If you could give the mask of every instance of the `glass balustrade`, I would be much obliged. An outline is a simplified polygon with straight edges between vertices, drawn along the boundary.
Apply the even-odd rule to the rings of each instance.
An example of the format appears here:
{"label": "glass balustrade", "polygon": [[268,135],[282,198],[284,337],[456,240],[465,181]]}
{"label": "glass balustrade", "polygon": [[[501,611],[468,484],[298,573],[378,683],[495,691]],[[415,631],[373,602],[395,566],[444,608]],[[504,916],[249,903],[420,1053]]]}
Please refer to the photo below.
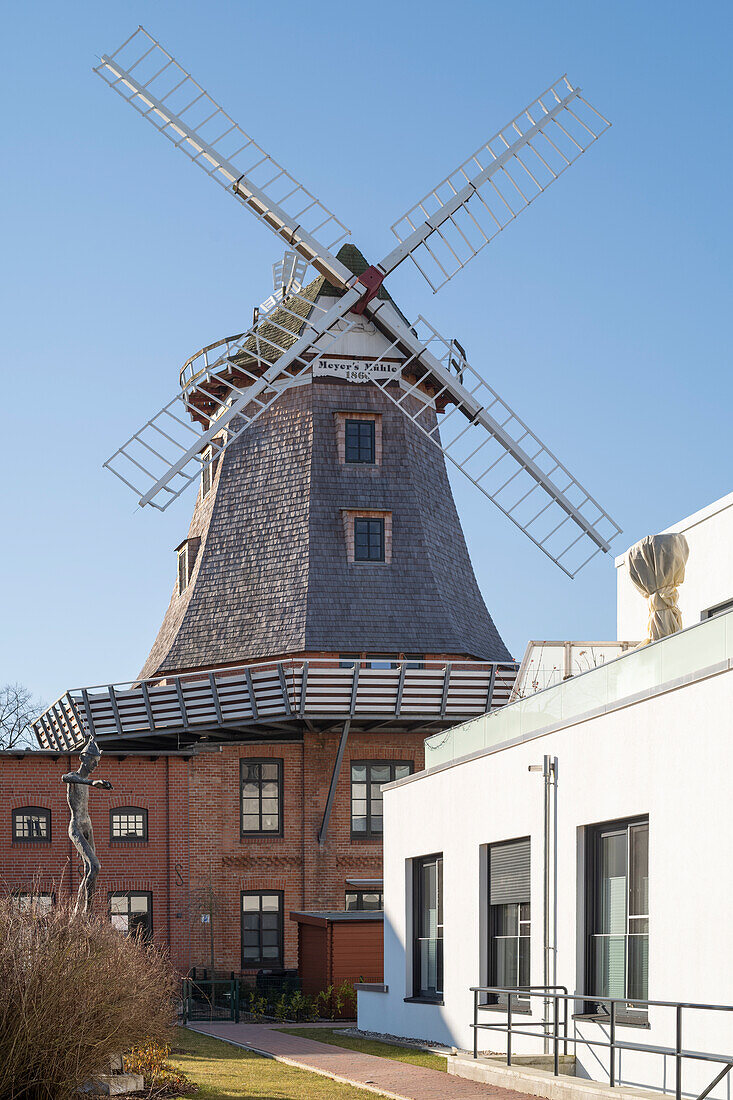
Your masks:
{"label": "glass balustrade", "polygon": [[671,636],[633,650],[588,671],[514,702],[492,713],[484,715],[427,738],[425,742],[425,767],[429,769],[481,750],[532,734],[542,729],[569,723],[582,717],[611,710],[640,696],[702,673],[733,658],[733,611],[704,621]]}

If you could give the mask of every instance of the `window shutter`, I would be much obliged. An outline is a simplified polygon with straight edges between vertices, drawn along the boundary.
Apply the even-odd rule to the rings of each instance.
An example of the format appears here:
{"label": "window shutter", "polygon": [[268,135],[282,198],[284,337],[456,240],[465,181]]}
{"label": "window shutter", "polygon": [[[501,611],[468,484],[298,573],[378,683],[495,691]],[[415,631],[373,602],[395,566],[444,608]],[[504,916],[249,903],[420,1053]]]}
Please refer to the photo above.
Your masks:
{"label": "window shutter", "polygon": [[530,838],[518,840],[491,846],[490,851],[490,905],[497,905],[526,902],[530,902]]}

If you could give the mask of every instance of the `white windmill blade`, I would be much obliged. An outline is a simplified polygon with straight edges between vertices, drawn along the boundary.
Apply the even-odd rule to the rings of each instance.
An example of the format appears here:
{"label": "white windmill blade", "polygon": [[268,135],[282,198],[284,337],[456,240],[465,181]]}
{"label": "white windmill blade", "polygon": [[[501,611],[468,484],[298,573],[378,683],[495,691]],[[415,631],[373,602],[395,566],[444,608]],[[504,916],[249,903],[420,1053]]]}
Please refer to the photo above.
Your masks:
{"label": "white windmill blade", "polygon": [[[350,233],[346,226],[309,191],[256,143],[208,94],[203,88],[143,27],[139,27],[111,56],[103,55],[100,64],[94,70],[112,88],[211,178],[245,204],[261,220],[323,274],[339,275],[348,282],[351,275],[330,252]],[[324,260],[327,271],[319,266]]]}
{"label": "white windmill blade", "polygon": [[274,304],[269,314],[262,314],[250,331],[205,348],[187,361],[181,373],[181,391],[138,430],[103,464],[138,494],[141,507],[149,503],[163,512],[232,443],[331,348],[332,344],[360,322],[355,315],[352,320],[344,317],[361,296],[359,290],[349,290],[328,310],[314,303],[307,287]]}
{"label": "white windmill blade", "polygon": [[435,292],[446,283],[576,160],[611,124],[580,95],[580,91],[563,76],[436,186],[391,227],[401,243],[380,265],[387,274],[409,256]]}
{"label": "white windmill blade", "polygon": [[[409,353],[402,365],[400,390],[376,377],[372,380],[435,445],[520,529],[571,578],[599,552],[610,552],[610,543],[622,529],[545,445],[467,362],[455,343],[445,339],[421,316],[409,329],[381,304],[369,311],[373,320],[392,336],[393,342],[372,365],[374,369],[397,350]],[[435,412],[448,406],[447,412],[439,416]]]}

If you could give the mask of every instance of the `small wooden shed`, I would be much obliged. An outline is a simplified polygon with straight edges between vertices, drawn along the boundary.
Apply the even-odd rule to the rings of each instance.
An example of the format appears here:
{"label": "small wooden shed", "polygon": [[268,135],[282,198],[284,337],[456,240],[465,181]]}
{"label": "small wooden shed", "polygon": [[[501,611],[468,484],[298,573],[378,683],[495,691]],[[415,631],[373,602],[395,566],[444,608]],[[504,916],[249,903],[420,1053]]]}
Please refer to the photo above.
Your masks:
{"label": "small wooden shed", "polygon": [[303,993],[313,995],[331,986],[338,988],[345,981],[352,983],[362,980],[366,982],[379,983],[383,982],[383,911],[351,911],[291,912],[290,919],[298,923],[298,966]]}

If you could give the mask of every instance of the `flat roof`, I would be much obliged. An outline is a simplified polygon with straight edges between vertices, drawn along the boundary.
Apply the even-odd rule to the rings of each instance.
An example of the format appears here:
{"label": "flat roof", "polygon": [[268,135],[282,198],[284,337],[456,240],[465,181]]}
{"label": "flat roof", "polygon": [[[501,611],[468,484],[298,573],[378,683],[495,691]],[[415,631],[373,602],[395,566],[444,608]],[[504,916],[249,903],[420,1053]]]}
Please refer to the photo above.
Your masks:
{"label": "flat roof", "polygon": [[664,638],[631,650],[614,659],[519,699],[497,710],[425,739],[425,770],[383,786],[383,790],[413,782],[437,770],[581,723],[593,718],[723,672],[733,671],[733,610],[702,621]]}
{"label": "flat roof", "polygon": [[299,923],[305,923],[323,925],[330,923],[345,922],[383,921],[384,913],[380,910],[346,910],[342,911],[291,911],[290,919]]}
{"label": "flat roof", "polygon": [[[733,506],[733,492],[669,526],[660,533],[683,533],[691,529],[715,515]],[[615,567],[620,568],[625,562],[629,547],[625,552],[615,558]]]}

